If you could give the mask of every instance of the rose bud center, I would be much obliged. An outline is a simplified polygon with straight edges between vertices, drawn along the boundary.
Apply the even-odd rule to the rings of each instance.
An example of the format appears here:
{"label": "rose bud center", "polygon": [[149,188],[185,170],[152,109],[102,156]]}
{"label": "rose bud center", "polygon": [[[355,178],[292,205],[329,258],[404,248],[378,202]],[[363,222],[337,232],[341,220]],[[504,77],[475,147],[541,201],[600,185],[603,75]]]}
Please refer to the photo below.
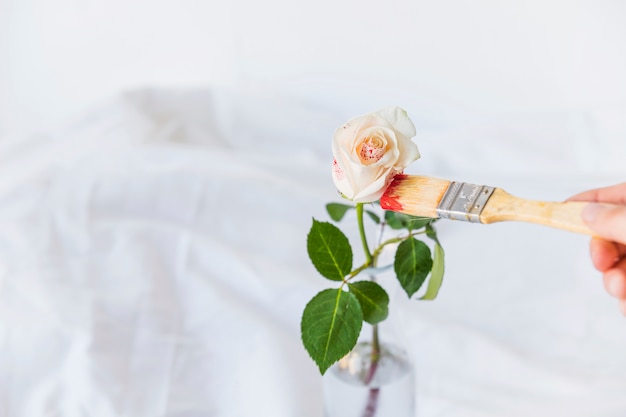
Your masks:
{"label": "rose bud center", "polygon": [[378,137],[368,137],[362,142],[357,149],[361,162],[365,165],[369,165],[374,163],[380,160],[384,155],[386,150],[385,147],[386,144],[384,140]]}

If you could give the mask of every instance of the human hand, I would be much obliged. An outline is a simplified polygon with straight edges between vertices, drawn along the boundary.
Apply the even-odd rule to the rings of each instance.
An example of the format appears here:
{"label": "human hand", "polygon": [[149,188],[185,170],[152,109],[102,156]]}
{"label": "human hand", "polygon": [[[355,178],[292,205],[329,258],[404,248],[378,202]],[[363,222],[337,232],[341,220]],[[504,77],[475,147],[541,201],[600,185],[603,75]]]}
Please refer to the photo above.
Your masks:
{"label": "human hand", "polygon": [[[606,291],[618,299],[621,312],[626,316],[626,183],[587,191],[573,196],[569,200],[592,202],[584,208],[582,215],[583,220],[596,235],[590,241],[590,254],[594,267],[603,274],[603,280]],[[601,204],[610,202],[612,205]]]}

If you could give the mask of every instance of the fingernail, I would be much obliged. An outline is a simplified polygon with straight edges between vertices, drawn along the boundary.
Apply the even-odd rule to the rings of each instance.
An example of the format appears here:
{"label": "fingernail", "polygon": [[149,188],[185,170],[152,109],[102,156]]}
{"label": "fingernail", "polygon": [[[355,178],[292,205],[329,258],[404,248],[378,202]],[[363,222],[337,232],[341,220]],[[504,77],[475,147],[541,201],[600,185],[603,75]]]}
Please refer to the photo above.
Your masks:
{"label": "fingernail", "polygon": [[590,223],[594,223],[601,214],[605,209],[601,204],[589,203],[583,208],[582,213],[582,217],[585,222]]}

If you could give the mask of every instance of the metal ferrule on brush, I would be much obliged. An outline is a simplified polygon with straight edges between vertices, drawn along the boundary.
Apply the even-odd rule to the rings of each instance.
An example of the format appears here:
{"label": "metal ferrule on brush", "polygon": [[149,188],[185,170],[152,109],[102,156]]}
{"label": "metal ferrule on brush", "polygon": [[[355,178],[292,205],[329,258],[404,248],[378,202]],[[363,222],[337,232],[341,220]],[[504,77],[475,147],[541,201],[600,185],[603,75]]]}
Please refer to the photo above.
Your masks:
{"label": "metal ferrule on brush", "polygon": [[495,189],[495,187],[471,184],[467,183],[451,182],[439,204],[436,210],[439,217],[449,219],[480,223],[480,215],[485,206]]}

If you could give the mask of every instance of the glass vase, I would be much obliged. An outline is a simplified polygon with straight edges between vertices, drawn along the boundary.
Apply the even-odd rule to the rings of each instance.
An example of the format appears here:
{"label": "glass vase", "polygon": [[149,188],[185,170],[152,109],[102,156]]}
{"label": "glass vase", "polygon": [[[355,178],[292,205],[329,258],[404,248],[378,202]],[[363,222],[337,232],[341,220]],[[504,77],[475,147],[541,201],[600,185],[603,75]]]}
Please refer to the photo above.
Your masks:
{"label": "glass vase", "polygon": [[415,417],[416,407],[415,401],[416,387],[414,366],[402,342],[402,338],[398,331],[399,327],[398,317],[391,316],[381,323],[374,326],[364,324],[358,343],[348,354],[326,372],[323,379],[324,409],[326,417]]}

